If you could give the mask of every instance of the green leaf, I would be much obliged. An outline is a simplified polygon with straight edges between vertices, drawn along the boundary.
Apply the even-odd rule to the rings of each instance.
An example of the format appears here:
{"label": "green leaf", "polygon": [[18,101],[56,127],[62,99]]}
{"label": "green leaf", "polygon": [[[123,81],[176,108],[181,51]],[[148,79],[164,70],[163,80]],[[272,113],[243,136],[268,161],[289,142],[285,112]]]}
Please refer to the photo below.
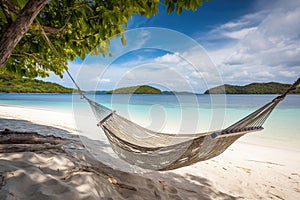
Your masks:
{"label": "green leaf", "polygon": [[168,5],[167,12],[169,14],[171,14],[174,10],[174,5],[175,4],[171,3]]}
{"label": "green leaf", "polygon": [[183,7],[179,7],[177,3],[176,10],[176,12],[179,16],[181,14],[183,9],[181,8]]}
{"label": "green leaf", "polygon": [[124,34],[121,34],[121,42],[124,47],[126,44],[126,38]]}

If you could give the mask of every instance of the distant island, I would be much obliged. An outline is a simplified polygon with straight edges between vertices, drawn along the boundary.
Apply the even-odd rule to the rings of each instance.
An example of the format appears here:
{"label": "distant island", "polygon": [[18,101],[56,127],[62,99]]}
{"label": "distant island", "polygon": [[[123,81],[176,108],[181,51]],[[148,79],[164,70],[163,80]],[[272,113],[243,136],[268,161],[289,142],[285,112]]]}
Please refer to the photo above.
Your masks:
{"label": "distant island", "polygon": [[97,91],[94,93],[99,94],[105,94],[103,93],[110,94],[156,94],[171,95],[180,94],[178,95],[193,94],[195,93],[184,91],[179,91],[181,92],[175,91],[162,91],[159,89],[152,86],[144,85],[140,85],[138,86],[134,86],[118,88],[118,89],[105,92],[106,91]]}
{"label": "distant island", "polygon": [[[206,90],[204,94],[281,94],[283,93],[289,88],[290,84],[285,84],[274,82],[271,82],[267,83],[253,83],[243,86],[231,85],[227,84],[219,86]],[[297,90],[292,93],[300,93],[300,88],[297,89]]]}
{"label": "distant island", "polygon": [[105,92],[108,94],[162,94],[162,91],[159,89],[151,86],[145,85],[142,85],[138,86],[124,87],[109,91]]}
{"label": "distant island", "polygon": [[3,93],[72,93],[74,89],[70,88],[67,88],[55,83],[49,82],[45,82],[41,80],[22,78],[17,78],[13,76],[8,75],[0,74],[0,92]]}

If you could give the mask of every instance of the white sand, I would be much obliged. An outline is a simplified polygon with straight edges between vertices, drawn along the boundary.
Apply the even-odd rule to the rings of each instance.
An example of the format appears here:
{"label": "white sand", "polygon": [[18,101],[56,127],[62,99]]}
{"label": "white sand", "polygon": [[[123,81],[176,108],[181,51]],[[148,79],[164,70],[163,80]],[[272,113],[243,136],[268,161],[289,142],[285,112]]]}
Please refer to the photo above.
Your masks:
{"label": "white sand", "polygon": [[[141,176],[124,173],[112,169],[93,159],[85,149],[79,145],[67,147],[69,152],[74,151],[74,157],[64,153],[50,152],[37,153],[29,152],[0,154],[0,199],[127,199],[233,199],[237,198],[250,199],[300,199],[300,148],[290,148],[286,146],[278,146],[270,141],[253,140],[246,136],[235,143],[221,155],[213,159],[187,167],[167,172],[160,173],[154,172],[145,174]],[[34,131],[46,135],[53,135],[78,140],[75,124],[71,114],[20,107],[0,106],[0,130],[7,128],[18,131]],[[84,165],[84,160],[88,163],[92,163],[97,168],[93,169],[80,168]]]}

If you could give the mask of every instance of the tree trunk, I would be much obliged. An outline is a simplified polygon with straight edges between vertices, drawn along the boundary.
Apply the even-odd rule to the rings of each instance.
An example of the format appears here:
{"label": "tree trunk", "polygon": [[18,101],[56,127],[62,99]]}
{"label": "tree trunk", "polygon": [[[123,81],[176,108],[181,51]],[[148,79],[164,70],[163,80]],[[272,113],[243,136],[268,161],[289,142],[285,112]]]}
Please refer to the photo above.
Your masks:
{"label": "tree trunk", "polygon": [[23,36],[28,30],[33,21],[41,10],[49,1],[50,0],[29,0],[27,4],[25,6],[21,11],[16,19],[16,20],[9,24],[8,24],[7,28],[3,30],[1,35],[0,38],[0,69],[1,69],[10,56],[13,50],[16,46]]}

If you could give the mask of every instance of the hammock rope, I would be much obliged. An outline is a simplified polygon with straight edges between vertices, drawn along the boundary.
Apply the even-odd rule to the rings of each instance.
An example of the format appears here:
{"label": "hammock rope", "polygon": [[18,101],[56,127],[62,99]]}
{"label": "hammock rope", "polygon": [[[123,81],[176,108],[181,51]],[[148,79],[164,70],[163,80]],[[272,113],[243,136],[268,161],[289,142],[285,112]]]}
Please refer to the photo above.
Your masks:
{"label": "hammock rope", "polygon": [[215,157],[223,152],[234,142],[240,137],[250,132],[263,130],[263,124],[280,101],[282,101],[287,95],[296,90],[300,83],[300,78],[288,88],[286,92],[275,98],[270,102],[255,111],[232,125],[222,130],[203,133],[189,134],[171,134],[156,132],[145,128],[119,115],[114,111],[86,97],[68,70],[65,63],[61,58],[59,54],[49,39],[41,25],[37,21],[43,36],[52,51],[60,60],[72,82],[73,82],[82,98],[88,102],[94,115],[99,123],[97,125],[101,128],[108,139],[112,148],[120,158],[131,164],[147,169],[164,171],[165,170],[170,170],[186,166]]}

